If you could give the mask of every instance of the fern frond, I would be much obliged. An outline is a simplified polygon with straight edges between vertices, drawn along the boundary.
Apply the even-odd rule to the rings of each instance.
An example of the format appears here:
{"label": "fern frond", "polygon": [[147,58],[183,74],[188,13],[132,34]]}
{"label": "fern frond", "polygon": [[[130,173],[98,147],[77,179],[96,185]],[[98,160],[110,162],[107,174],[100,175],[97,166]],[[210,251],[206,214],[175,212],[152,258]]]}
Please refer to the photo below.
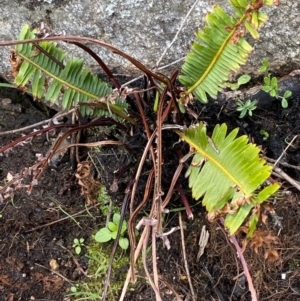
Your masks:
{"label": "fern frond", "polygon": [[279,189],[279,184],[273,184],[265,188],[258,192],[259,188],[268,178],[271,172],[271,166],[267,165],[265,161],[259,157],[259,148],[253,144],[249,143],[248,139],[245,135],[237,137],[238,129],[234,130],[227,135],[227,126],[224,124],[215,126],[211,139],[206,135],[206,127],[202,122],[199,125],[184,132],[177,132],[181,138],[189,144],[196,151],[191,164],[186,174],[189,178],[189,185],[192,190],[192,194],[195,199],[203,198],[202,202],[211,216],[216,216],[221,212],[226,215],[225,224],[232,235],[240,227],[254,207],[259,205]]}
{"label": "fern frond", "polygon": [[187,91],[183,93],[183,98],[187,96],[191,93],[200,101],[204,103],[208,102],[207,94],[213,98],[217,98],[217,93],[222,90],[224,82],[228,80],[230,72],[236,72],[247,60],[249,54],[253,49],[243,37],[247,29],[251,33],[254,38],[258,38],[258,33],[256,29],[261,26],[267,20],[267,16],[256,9],[254,3],[250,5],[247,0],[230,0],[237,17],[232,17],[228,14],[218,5],[214,6],[212,12],[208,13],[206,17],[206,25],[203,30],[196,33],[196,40],[192,45],[181,70],[182,74],[179,78],[180,82],[187,87]]}
{"label": "fern frond", "polygon": [[[14,83],[20,87],[24,87],[30,83],[32,87],[32,93],[34,97],[39,98],[44,97],[52,102],[58,101],[60,95],[63,94],[62,99],[62,108],[69,109],[79,103],[94,101],[98,102],[97,111],[97,115],[110,115],[111,112],[118,117],[124,119],[129,119],[126,111],[127,107],[127,103],[123,101],[119,100],[112,102],[105,99],[112,93],[112,88],[98,78],[97,75],[93,75],[89,70],[83,66],[83,59],[71,59],[67,60],[64,67],[64,63],[66,56],[66,52],[57,47],[57,43],[47,41],[38,44],[52,57],[48,56],[37,48],[32,43],[20,44],[16,46],[16,55],[23,60],[16,77]],[[35,38],[35,31],[31,31],[28,25],[24,25],[18,40],[31,39]],[[84,115],[93,113],[91,108],[88,106],[81,106],[81,111]]]}

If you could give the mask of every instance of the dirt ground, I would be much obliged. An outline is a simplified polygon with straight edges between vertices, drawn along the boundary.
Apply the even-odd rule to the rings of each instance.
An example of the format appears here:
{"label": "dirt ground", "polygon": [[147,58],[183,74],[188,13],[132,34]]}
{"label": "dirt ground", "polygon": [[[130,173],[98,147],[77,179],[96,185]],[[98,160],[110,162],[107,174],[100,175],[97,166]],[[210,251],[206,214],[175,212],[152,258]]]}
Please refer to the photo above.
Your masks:
{"label": "dirt ground", "polygon": [[[89,264],[84,251],[80,256],[75,254],[72,239],[82,237],[87,244],[104,219],[98,207],[87,208],[86,200],[81,193],[67,155],[57,167],[48,167],[39,182],[29,196],[24,190],[14,191],[14,197],[0,204],[0,301],[31,300],[57,301],[70,300],[67,294],[75,281],[88,281],[80,269],[86,270]],[[205,212],[201,205],[193,206],[194,220],[190,221],[183,215],[185,226],[185,244],[188,264],[197,300],[250,300],[245,277],[234,247],[220,224],[212,224],[207,221]],[[270,214],[267,225],[260,225],[260,229],[269,230],[279,237],[281,243],[274,246],[281,258],[274,263],[270,263],[264,259],[264,250],[260,248],[257,254],[248,247],[244,253],[260,300],[300,300],[300,192],[283,179],[278,179],[282,184],[282,192],[271,204],[279,217],[277,225]],[[199,119],[206,121],[212,128],[215,124],[226,122],[231,129],[239,126],[241,134],[247,134],[254,143],[261,146],[266,157],[276,160],[292,138],[300,133],[300,96],[295,92],[287,109],[282,109],[279,102],[261,95],[258,106],[251,118],[239,119],[238,113],[222,100],[212,102],[206,107],[196,103],[195,110],[201,113]],[[192,300],[183,259],[180,231],[170,235],[171,249],[167,250],[158,244],[158,261],[162,292],[164,301],[176,300],[172,291],[172,287],[185,301]],[[0,132],[23,127],[49,118],[25,96],[10,89],[0,89],[0,99],[8,98],[13,100],[14,106],[2,106],[0,113]],[[7,179],[8,173],[17,174],[22,168],[30,166],[35,162],[37,153],[45,154],[50,148],[45,134],[34,138],[30,144],[18,146],[6,156],[0,157],[0,176],[1,186]],[[293,180],[300,181],[300,137],[298,136],[280,161],[299,168],[280,166]],[[155,295],[147,283],[140,265],[140,279],[134,288],[127,293],[126,301],[155,300]],[[107,169],[101,176],[110,186],[114,170],[129,164],[133,157],[116,154],[112,160],[104,159],[101,164],[107,164]],[[209,242],[201,259],[197,260],[199,235],[204,224],[210,235]],[[178,213],[172,213],[166,216],[165,222],[168,228],[178,225]],[[0,146],[4,145],[21,136],[18,133],[0,136]],[[114,202],[121,206],[122,196],[127,180],[123,179]],[[264,140],[260,132],[261,128],[268,132],[269,138]],[[175,197],[172,208],[183,207]],[[57,263],[56,273],[50,269]],[[300,85],[300,79],[293,85]],[[74,219],[68,217],[75,214]],[[167,172],[164,178],[168,179]]]}

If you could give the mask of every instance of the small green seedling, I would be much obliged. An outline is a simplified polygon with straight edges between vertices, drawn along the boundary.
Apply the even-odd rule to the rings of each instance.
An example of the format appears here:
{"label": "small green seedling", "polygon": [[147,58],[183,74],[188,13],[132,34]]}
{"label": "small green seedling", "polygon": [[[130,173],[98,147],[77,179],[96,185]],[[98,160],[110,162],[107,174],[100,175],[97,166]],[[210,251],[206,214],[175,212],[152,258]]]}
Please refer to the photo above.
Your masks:
{"label": "small green seedling", "polygon": [[267,72],[269,68],[269,63],[267,59],[263,59],[262,64],[262,65],[259,70],[262,72]]}
{"label": "small green seedling", "polygon": [[73,246],[72,246],[75,250],[75,252],[78,256],[81,253],[83,245],[84,246],[85,246],[84,243],[85,239],[84,241],[84,238],[75,238],[73,241]]}
{"label": "small green seedling", "polygon": [[[268,75],[264,77],[264,84],[262,88],[262,90],[268,93],[269,93],[269,95],[278,99],[281,99],[281,104],[282,108],[286,108],[288,107],[288,103],[287,99],[292,96],[292,92],[288,90],[286,91],[285,92],[283,96],[279,96],[280,91],[280,87],[279,86],[277,77],[273,76],[270,75],[272,74],[266,74]],[[269,67],[269,63],[268,61],[264,59],[261,68],[260,66],[260,71],[265,72],[267,72]]]}
{"label": "small green seedling", "polygon": [[243,85],[247,83],[251,80],[251,76],[247,74],[245,74],[243,75],[238,78],[236,83],[232,83],[228,82],[225,83],[225,87],[227,87],[234,91],[238,89],[241,85]]}
{"label": "small green seedling", "polygon": [[260,133],[263,137],[263,140],[266,141],[269,137],[269,133],[266,131],[262,129],[261,131],[260,129]]}
{"label": "small green seedling", "polygon": [[[116,213],[113,216],[113,221],[108,223],[107,227],[101,228],[95,235],[95,240],[98,242],[102,243],[110,241],[112,239],[116,239],[118,229],[120,221],[120,214]],[[125,232],[127,229],[127,222],[123,220],[119,241],[119,245],[122,249],[126,250],[128,248],[129,244],[129,243],[128,239],[123,237]]]}
{"label": "small green seedling", "polygon": [[271,74],[268,74],[268,75],[264,77],[264,87],[263,85],[262,90],[270,94],[270,96],[274,97],[278,97],[279,91],[279,87],[277,77],[272,77]]}
{"label": "small green seedling", "polygon": [[241,112],[239,118],[243,118],[248,114],[250,116],[252,116],[253,113],[251,112],[253,111],[257,108],[256,103],[257,105],[257,100],[253,100],[253,101],[249,99],[245,102],[242,102],[239,98],[237,101],[237,111],[239,111]]}

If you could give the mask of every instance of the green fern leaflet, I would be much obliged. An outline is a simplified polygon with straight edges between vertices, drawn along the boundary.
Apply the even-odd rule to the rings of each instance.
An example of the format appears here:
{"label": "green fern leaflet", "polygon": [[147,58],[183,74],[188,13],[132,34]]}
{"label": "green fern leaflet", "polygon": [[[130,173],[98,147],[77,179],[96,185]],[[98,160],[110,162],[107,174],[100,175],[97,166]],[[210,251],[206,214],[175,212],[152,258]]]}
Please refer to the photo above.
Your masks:
{"label": "green fern leaflet", "polygon": [[[259,157],[259,148],[253,144],[249,143],[248,139],[245,135],[237,137],[238,129],[234,130],[227,135],[227,126],[224,124],[215,126],[211,139],[206,135],[206,127],[202,122],[199,125],[184,132],[177,131],[180,137],[190,145],[195,151],[192,162],[186,174],[189,178],[189,185],[192,190],[193,198],[198,199],[203,197],[202,203],[206,208],[208,212],[211,216],[216,216],[222,211],[226,216],[225,221],[225,225],[229,230],[231,234],[235,233],[249,215],[252,209],[258,206],[279,189],[279,184],[273,184],[259,191],[260,186],[267,180],[271,173],[271,166],[267,165],[265,161]],[[257,225],[254,223],[251,230]]]}
{"label": "green fern leaflet", "polygon": [[[88,106],[81,106],[81,112],[85,115],[92,113],[96,115],[109,115],[112,113],[116,116],[123,119],[130,119],[126,112],[127,104],[119,98],[114,99],[114,101],[108,101],[107,98],[112,92],[112,88],[98,78],[97,75],[93,75],[89,70],[83,66],[83,59],[69,59],[64,63],[66,56],[66,52],[57,47],[57,43],[44,41],[46,42],[39,42],[39,45],[56,60],[54,60],[41,51],[32,43],[20,44],[16,46],[16,55],[23,60],[14,82],[18,87],[25,87],[25,85],[30,84],[32,88],[32,93],[34,97],[39,99],[43,97],[53,102],[57,102],[61,94],[62,101],[61,105],[65,110],[75,106],[80,102],[81,103],[92,101],[97,103],[97,107],[94,111]],[[35,31],[31,31],[28,25],[25,25],[20,33],[19,40],[31,39],[35,39]]]}
{"label": "green fern leaflet", "polygon": [[255,39],[259,37],[257,29],[262,26],[267,19],[267,15],[254,8],[254,0],[251,6],[248,0],[229,0],[235,12],[236,16],[232,17],[228,14],[219,6],[215,5],[212,11],[206,15],[206,25],[202,32],[200,29],[196,34],[196,41],[192,44],[191,49],[186,58],[181,71],[182,75],[179,78],[180,82],[187,87],[187,91],[183,93],[183,98],[187,96],[191,93],[200,101],[204,103],[208,102],[207,94],[213,98],[217,98],[217,93],[223,89],[223,83],[228,80],[230,73],[238,71],[241,65],[245,64],[249,54],[253,49],[243,37],[247,30]]}

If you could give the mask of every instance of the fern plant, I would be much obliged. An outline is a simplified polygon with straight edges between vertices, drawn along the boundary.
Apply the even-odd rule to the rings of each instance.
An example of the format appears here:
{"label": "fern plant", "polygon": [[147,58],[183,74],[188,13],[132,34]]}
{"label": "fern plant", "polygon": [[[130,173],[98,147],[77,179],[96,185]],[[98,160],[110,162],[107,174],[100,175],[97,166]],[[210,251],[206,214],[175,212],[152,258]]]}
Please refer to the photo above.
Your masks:
{"label": "fern plant", "polygon": [[[259,149],[248,141],[246,136],[237,138],[237,129],[227,135],[227,130],[225,125],[215,127],[212,138],[207,137],[205,124],[190,128],[185,132],[177,132],[179,136],[195,149],[193,161],[187,173],[194,197],[198,199],[203,196],[203,202],[211,218],[226,215],[225,224],[229,229],[231,234],[235,233],[250,215],[248,236],[252,235],[259,217],[259,206],[280,187],[276,184],[270,185],[259,192],[259,188],[271,174],[271,167],[258,157]],[[231,16],[218,5],[214,6],[212,12],[206,16],[207,24],[203,31],[198,31],[194,42],[182,68],[182,73],[179,79],[186,89],[180,96],[179,102],[193,93],[197,99],[204,103],[208,102],[208,95],[215,98],[220,90],[226,85],[230,72],[236,71],[245,63],[252,48],[244,38],[245,33],[249,32],[254,39],[259,37],[257,29],[263,25],[267,19],[267,15],[259,10],[264,4],[269,5],[273,4],[273,0],[229,0],[235,14]],[[93,113],[101,115],[107,115],[112,113],[120,118],[130,120],[126,110],[127,104],[116,97],[111,97],[112,89],[104,83],[83,66],[83,59],[72,59],[66,60],[66,55],[53,41],[31,42],[17,45],[13,58],[13,63],[15,76],[15,84],[22,88],[31,83],[32,93],[37,98],[43,97],[55,103],[62,93],[62,106],[67,109],[79,103],[87,103],[82,109],[83,113],[88,114],[93,112],[88,103],[91,100],[97,101],[97,107]],[[147,74],[163,82],[175,96],[170,79],[148,70]],[[35,39],[35,33],[26,26],[21,31],[19,40]],[[127,59],[146,72],[142,64],[124,54]]]}
{"label": "fern plant", "polygon": [[[196,151],[193,160],[186,174],[195,199],[203,198],[202,202],[209,214],[209,218],[213,220],[218,217],[225,216],[225,225],[231,234],[235,233],[250,215],[248,231],[248,236],[252,236],[260,216],[259,206],[271,195],[279,189],[279,184],[273,184],[259,191],[261,186],[271,174],[271,168],[259,156],[259,148],[249,142],[246,136],[236,138],[238,130],[234,130],[226,136],[227,130],[226,125],[216,126],[210,139],[206,133],[206,127],[203,123],[197,126],[189,128],[186,132],[177,131],[178,135]],[[275,4],[273,0],[228,0],[236,14],[232,17],[216,4],[206,18],[207,25],[196,33],[196,40],[193,44],[182,67],[182,73],[179,77],[180,82],[187,88],[181,95],[180,103],[185,104],[191,92],[202,103],[208,103],[208,95],[213,98],[217,97],[218,92],[224,88],[231,72],[236,72],[247,60],[249,54],[252,50],[252,46],[245,40],[244,36],[248,31],[256,40],[259,36],[257,29],[263,25],[267,19],[267,15],[259,11],[262,6]]]}
{"label": "fern plant", "polygon": [[[264,4],[271,5],[274,0],[229,0],[235,14],[231,16],[218,6],[214,6],[213,11],[206,16],[207,25],[203,31],[198,31],[194,42],[182,68],[180,80],[187,90],[179,95],[180,90],[173,87],[177,73],[175,72],[170,78],[146,69],[142,64],[125,54],[123,56],[147,74],[153,85],[158,81],[164,84],[164,90],[161,94],[157,85],[157,97],[159,97],[157,113],[157,126],[151,137],[150,128],[144,115],[143,121],[149,143],[157,136],[155,152],[151,153],[156,168],[149,175],[149,184],[154,179],[153,203],[151,212],[155,213],[158,222],[163,220],[159,214],[162,195],[161,183],[162,149],[163,140],[161,135],[162,125],[173,106],[177,111],[175,100],[179,97],[179,104],[185,104],[191,93],[204,104],[208,101],[208,96],[216,98],[218,92],[222,90],[231,72],[235,72],[245,63],[253,47],[243,38],[247,31],[255,38],[259,36],[257,30],[267,20],[267,16],[259,10]],[[192,150],[193,160],[186,173],[193,196],[197,200],[201,198],[211,220],[225,216],[225,225],[229,230],[230,234],[234,234],[247,221],[247,236],[251,237],[261,216],[261,209],[263,202],[280,188],[276,183],[262,188],[271,173],[271,168],[259,155],[259,148],[249,142],[246,136],[237,137],[238,131],[234,130],[227,134],[227,125],[216,125],[210,138],[207,134],[207,129],[204,122],[183,131],[175,130],[181,139],[188,143]],[[66,53],[59,49],[53,41],[31,41],[17,46],[12,58],[13,72],[16,76],[15,84],[24,89],[31,83],[33,95],[38,98],[44,97],[56,103],[62,93],[62,106],[67,109],[81,102],[88,104],[82,108],[84,114],[93,113],[88,103],[91,99],[97,102],[97,114],[104,115],[113,114],[130,121],[126,111],[127,105],[116,97],[110,97],[112,89],[83,67],[83,60],[66,60]],[[20,35],[19,40],[35,39],[35,33],[25,26]],[[132,251],[131,268],[134,280],[135,242],[132,238]],[[249,273],[245,272],[253,300],[256,300],[255,291],[251,289]],[[165,111],[166,95],[172,95]],[[74,37],[70,36],[60,39],[64,41],[73,41]],[[102,296],[104,301],[109,281],[105,280],[106,288]],[[176,173],[171,183],[176,183],[180,173]],[[138,185],[138,171],[133,185]],[[158,280],[154,286],[157,297]],[[86,42],[95,42],[95,39],[85,39]],[[135,186],[130,199],[134,200]],[[117,52],[114,47],[108,46],[111,51]],[[145,202],[150,188],[147,188]],[[153,274],[158,269],[154,265]],[[135,97],[139,105],[139,96]],[[155,225],[159,234],[159,225]],[[176,130],[182,125],[175,125]],[[146,158],[146,151],[141,158]],[[145,114],[141,108],[140,115]],[[106,272],[108,280],[110,272]],[[134,231],[128,232],[134,236]],[[112,252],[111,263],[114,257]],[[144,231],[148,231],[145,226]]]}
{"label": "fern plant", "polygon": [[230,3],[235,13],[235,16],[231,16],[227,13],[218,5],[214,6],[212,12],[207,14],[206,19],[207,24],[203,31],[199,30],[196,34],[196,40],[192,45],[190,52],[188,54],[182,67],[182,74],[179,78],[180,82],[188,89],[182,94],[182,99],[186,97],[191,93],[200,101],[204,103],[208,102],[207,95],[216,98],[218,92],[224,88],[224,82],[228,80],[230,72],[236,72],[247,60],[249,54],[253,48],[243,37],[247,31],[251,34],[254,39],[259,37],[257,29],[263,25],[267,19],[267,15],[259,10],[264,4],[269,5],[273,5],[273,0],[229,0]]}
{"label": "fern plant", "polygon": [[259,157],[260,148],[249,142],[246,136],[237,137],[238,131],[236,128],[227,135],[227,128],[226,124],[215,126],[211,139],[207,134],[205,124],[201,123],[199,125],[190,128],[184,132],[177,131],[180,137],[190,145],[195,152],[192,162],[186,174],[189,179],[189,185],[192,190],[193,197],[197,200],[201,197],[203,197],[202,203],[206,208],[209,214],[209,218],[213,220],[225,215],[225,226],[229,229],[230,234],[234,234],[245,221],[248,216],[253,211],[250,219],[248,236],[252,235],[256,227],[256,224],[259,219],[259,212],[258,208],[268,197],[276,192],[280,188],[277,183],[270,185],[259,191],[260,186],[268,179],[271,173],[271,166],[267,165],[265,161]]}
{"label": "fern plant", "polygon": [[[100,116],[112,114],[123,119],[128,119],[127,112],[127,103],[122,100],[118,97],[109,97],[112,93],[112,88],[98,78],[97,75],[93,75],[87,68],[83,67],[83,59],[70,59],[66,60],[67,53],[60,49],[55,42],[44,41],[38,44],[30,43],[21,44],[17,45],[10,61],[15,68],[11,71],[15,77],[14,84],[21,88],[25,89],[27,84],[30,84],[32,93],[34,97],[39,99],[43,97],[52,102],[57,102],[62,94],[62,102],[61,104],[64,109],[69,109],[77,105],[78,103],[97,102],[97,108],[93,110],[87,105],[81,106],[81,112],[85,115],[93,113]],[[19,36],[19,40],[30,39],[35,38],[36,29],[31,31],[28,25],[25,25],[22,30]]]}

